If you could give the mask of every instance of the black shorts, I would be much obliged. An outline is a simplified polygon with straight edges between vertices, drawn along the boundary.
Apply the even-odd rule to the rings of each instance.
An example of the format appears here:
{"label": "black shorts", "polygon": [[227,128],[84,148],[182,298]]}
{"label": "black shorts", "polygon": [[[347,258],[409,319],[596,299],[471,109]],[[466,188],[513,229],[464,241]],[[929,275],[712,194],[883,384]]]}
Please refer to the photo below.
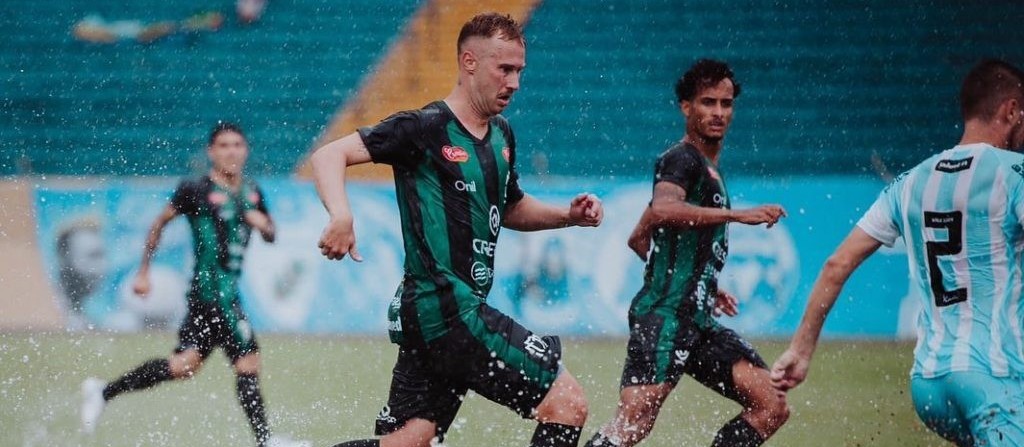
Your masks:
{"label": "black shorts", "polygon": [[620,383],[620,387],[669,383],[676,386],[684,372],[705,386],[734,401],[740,401],[740,396],[736,390],[732,373],[734,364],[744,358],[756,367],[767,369],[767,365],[753,347],[732,330],[718,325],[708,328],[700,328],[689,319],[680,319],[669,313],[652,312],[644,315],[630,315],[630,336],[624,368]]}
{"label": "black shorts", "polygon": [[204,360],[218,346],[223,347],[228,358],[233,362],[246,355],[253,353],[258,353],[259,348],[250,325],[238,302],[226,308],[215,302],[206,302],[191,298],[188,302],[188,312],[179,330],[179,343],[174,352],[179,353],[191,349],[196,349]]}
{"label": "black shorts", "polygon": [[376,435],[384,435],[400,429],[410,419],[419,418],[434,422],[437,427],[437,435],[441,440],[450,426],[468,389],[511,409],[524,418],[528,418],[544,398],[560,371],[561,345],[558,337],[535,335],[507,316],[485,304],[481,304],[472,317],[462,319],[444,335],[424,345],[400,345],[387,403],[376,419]]}

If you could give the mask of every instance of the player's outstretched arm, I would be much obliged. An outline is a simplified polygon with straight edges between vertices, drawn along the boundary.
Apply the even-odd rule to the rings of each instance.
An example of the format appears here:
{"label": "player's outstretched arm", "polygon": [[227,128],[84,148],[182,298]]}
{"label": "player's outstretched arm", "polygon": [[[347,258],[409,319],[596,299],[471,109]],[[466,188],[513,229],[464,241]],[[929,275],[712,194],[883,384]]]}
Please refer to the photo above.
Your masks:
{"label": "player's outstretched arm", "polygon": [[507,208],[502,224],[504,227],[519,231],[535,231],[573,226],[597,227],[603,219],[603,207],[600,200],[593,194],[584,193],[576,196],[571,202],[568,208],[554,206],[542,202],[531,196],[527,195]]}
{"label": "player's outstretched arm", "polygon": [[322,234],[318,245],[323,255],[332,260],[339,260],[350,254],[354,261],[363,261],[357,250],[353,226],[353,219],[345,188],[345,175],[347,166],[371,162],[370,155],[358,134],[353,133],[319,148],[314,152],[310,159],[317,192],[329,215],[330,219]]}
{"label": "player's outstretched arm", "polygon": [[788,349],[774,363],[771,373],[772,385],[783,391],[796,387],[805,380],[824,323],[842,288],[849,277],[863,261],[880,247],[881,243],[856,226],[855,228],[828,259],[812,289],[804,315]]}
{"label": "player's outstretched arm", "polygon": [[167,205],[151,226],[146,238],[141,261],[133,283],[133,292],[140,297],[147,297],[151,289],[151,284],[149,278],[149,271],[152,259],[157,249],[163,231],[167,224],[179,214],[175,208],[171,205]]}
{"label": "player's outstretched arm", "polygon": [[681,228],[689,228],[714,225],[733,222],[755,225],[764,223],[771,227],[787,214],[780,205],[764,205],[749,209],[735,210],[716,207],[703,207],[690,204],[686,202],[687,193],[684,188],[674,183],[666,181],[661,181],[655,184],[651,207],[650,225],[655,226],[669,226]]}

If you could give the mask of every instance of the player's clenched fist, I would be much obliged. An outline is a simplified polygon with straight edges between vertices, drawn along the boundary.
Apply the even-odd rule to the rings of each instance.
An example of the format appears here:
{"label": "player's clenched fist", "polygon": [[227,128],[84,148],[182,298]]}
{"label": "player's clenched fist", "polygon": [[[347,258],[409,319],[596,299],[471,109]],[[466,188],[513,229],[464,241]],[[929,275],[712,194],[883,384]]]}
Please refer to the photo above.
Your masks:
{"label": "player's clenched fist", "polygon": [[603,218],[603,209],[601,201],[596,195],[585,193],[577,195],[571,202],[569,214],[571,223],[578,226],[594,227],[599,226]]}
{"label": "player's clenched fist", "polygon": [[359,262],[363,260],[356,247],[356,242],[353,227],[353,223],[351,218],[332,218],[325,228],[321,236],[318,246],[325,257],[332,260],[342,260],[346,255],[350,255],[353,260]]}

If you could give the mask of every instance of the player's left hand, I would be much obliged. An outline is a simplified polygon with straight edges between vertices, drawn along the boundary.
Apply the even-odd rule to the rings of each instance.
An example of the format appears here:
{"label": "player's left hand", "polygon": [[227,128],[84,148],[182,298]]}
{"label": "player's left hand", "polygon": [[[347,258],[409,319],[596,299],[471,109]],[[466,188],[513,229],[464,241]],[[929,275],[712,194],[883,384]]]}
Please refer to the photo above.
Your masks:
{"label": "player's left hand", "polygon": [[805,380],[808,373],[810,362],[810,357],[800,354],[791,347],[784,352],[775,362],[770,373],[770,378],[772,386],[781,391],[785,392],[798,386]]}
{"label": "player's left hand", "polygon": [[599,225],[603,219],[603,207],[601,201],[595,194],[584,193],[576,196],[571,202],[569,212],[569,221],[574,225],[588,227],[595,227]]}
{"label": "player's left hand", "polygon": [[723,315],[731,317],[738,315],[738,301],[735,296],[723,290],[719,289],[717,292],[716,302],[713,311],[713,315],[716,317]]}

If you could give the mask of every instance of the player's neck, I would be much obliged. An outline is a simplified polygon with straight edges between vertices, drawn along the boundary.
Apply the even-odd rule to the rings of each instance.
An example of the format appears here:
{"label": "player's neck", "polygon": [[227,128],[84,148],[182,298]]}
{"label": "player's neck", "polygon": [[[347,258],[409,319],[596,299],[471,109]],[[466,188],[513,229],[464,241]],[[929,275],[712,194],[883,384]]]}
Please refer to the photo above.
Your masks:
{"label": "player's neck", "polygon": [[242,179],[240,174],[235,174],[219,171],[215,169],[211,169],[209,176],[214,183],[222,187],[233,191],[238,189],[240,187]]}
{"label": "player's neck", "polygon": [[444,98],[445,103],[455,116],[456,118],[464,127],[478,138],[483,138],[487,132],[491,116],[481,112],[474,107],[468,95],[461,89],[457,86],[448,97]]}
{"label": "player's neck", "polygon": [[966,122],[964,128],[964,133],[958,145],[963,145],[981,143],[987,144],[997,148],[1005,149],[1009,147],[1009,133],[993,127],[991,123],[984,122],[974,119]]}
{"label": "player's neck", "polygon": [[721,139],[714,141],[710,141],[695,135],[688,133],[683,137],[683,142],[691,145],[698,149],[701,153],[715,165],[717,166],[721,150],[723,145]]}

